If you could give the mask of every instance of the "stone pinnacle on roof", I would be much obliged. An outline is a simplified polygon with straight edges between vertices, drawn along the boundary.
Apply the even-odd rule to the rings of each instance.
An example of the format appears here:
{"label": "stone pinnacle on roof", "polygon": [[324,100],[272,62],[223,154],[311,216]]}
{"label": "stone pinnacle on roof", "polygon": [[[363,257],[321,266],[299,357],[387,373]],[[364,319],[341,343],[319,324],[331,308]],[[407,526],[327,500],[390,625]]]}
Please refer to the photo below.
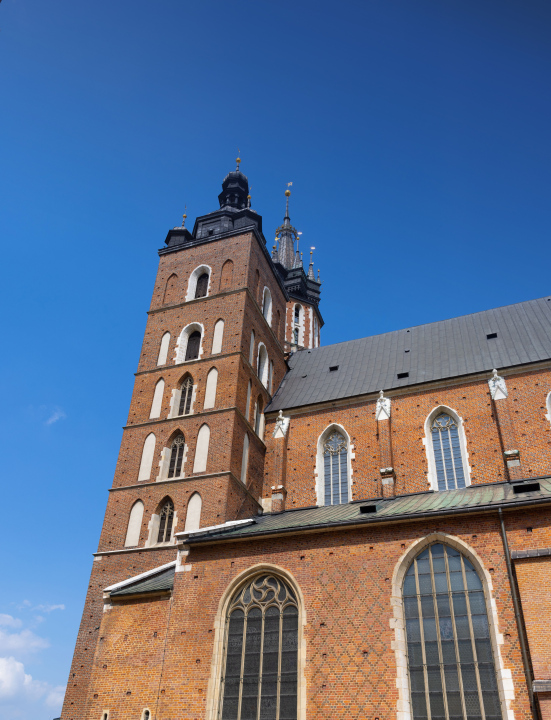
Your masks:
{"label": "stone pinnacle on roof", "polygon": [[[308,273],[308,278],[314,280],[315,280],[314,270],[313,255],[313,250],[314,252],[315,248],[313,245],[310,249],[310,261]],[[318,274],[319,276],[319,272],[318,270]]]}
{"label": "stone pinnacle on roof", "polygon": [[300,252],[299,251],[299,241],[300,237],[299,236],[303,233],[299,232],[297,234],[297,243],[295,257],[294,267],[297,268],[302,267],[302,256]]}

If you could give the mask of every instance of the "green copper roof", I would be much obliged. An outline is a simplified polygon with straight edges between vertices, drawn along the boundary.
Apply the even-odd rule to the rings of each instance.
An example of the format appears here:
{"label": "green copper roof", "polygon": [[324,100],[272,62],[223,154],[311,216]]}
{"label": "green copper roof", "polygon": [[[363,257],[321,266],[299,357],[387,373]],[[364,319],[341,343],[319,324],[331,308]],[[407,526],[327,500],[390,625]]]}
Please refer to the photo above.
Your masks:
{"label": "green copper roof", "polygon": [[168,591],[172,590],[174,582],[175,567],[174,565],[157,574],[144,578],[133,583],[127,584],[110,592],[110,597],[118,597],[146,593]]}
{"label": "green copper roof", "polygon": [[[436,516],[460,512],[479,511],[500,507],[504,508],[547,501],[551,503],[551,478],[547,477],[513,485],[504,481],[482,485],[472,485],[467,488],[453,491],[417,493],[384,500],[379,498],[345,504],[288,511],[256,517],[251,525],[216,529],[190,537],[184,541],[191,544],[201,542],[245,537],[317,528],[388,521],[425,516]],[[539,484],[539,489],[526,491],[535,484]]]}

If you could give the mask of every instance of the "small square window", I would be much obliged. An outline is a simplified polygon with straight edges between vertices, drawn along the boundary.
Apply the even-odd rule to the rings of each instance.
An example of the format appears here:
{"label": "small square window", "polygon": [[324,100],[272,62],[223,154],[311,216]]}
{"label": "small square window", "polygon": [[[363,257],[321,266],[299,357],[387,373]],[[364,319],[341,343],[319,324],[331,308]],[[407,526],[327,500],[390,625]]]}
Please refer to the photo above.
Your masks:
{"label": "small square window", "polygon": [[403,372],[401,373],[397,373],[397,378],[400,379],[408,378],[409,376],[409,372]]}
{"label": "small square window", "polygon": [[497,337],[497,333],[493,332],[495,333],[488,333],[486,336],[488,340],[492,339],[496,339]]}
{"label": "small square window", "polygon": [[336,366],[331,366],[329,367],[329,371],[332,372],[337,371],[339,367],[339,365],[334,365]]}

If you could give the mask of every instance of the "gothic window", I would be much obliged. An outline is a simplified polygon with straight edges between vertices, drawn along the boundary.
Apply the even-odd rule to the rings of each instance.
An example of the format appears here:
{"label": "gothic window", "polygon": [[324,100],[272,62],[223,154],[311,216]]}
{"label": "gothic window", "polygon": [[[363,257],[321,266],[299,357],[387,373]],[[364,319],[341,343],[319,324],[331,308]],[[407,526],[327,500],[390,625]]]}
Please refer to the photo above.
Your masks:
{"label": "gothic window", "polygon": [[139,540],[144,510],[144,505],[142,501],[138,500],[133,504],[130,514],[125,542],[125,547],[134,547],[139,544]]}
{"label": "gothic window", "polygon": [[207,294],[209,279],[209,274],[205,272],[201,274],[197,280],[197,282],[195,294],[195,298],[201,298],[206,296]]}
{"label": "gothic window", "polygon": [[207,424],[203,424],[200,428],[197,437],[196,449],[195,454],[193,470],[194,473],[199,472],[206,472],[208,456],[210,440],[210,429]]}
{"label": "gothic window", "polygon": [[264,318],[265,318],[271,327],[272,315],[272,300],[270,291],[266,286],[263,293],[263,305],[262,310]]}
{"label": "gothic window", "polygon": [[216,323],[214,328],[212,348],[212,354],[219,354],[222,350],[222,346],[224,330],[224,321],[220,318]]}
{"label": "gothic window", "polygon": [[156,383],[150,413],[150,419],[158,418],[161,414],[163,395],[164,393],[165,383],[163,379],[161,379]]}
{"label": "gothic window", "polygon": [[440,491],[462,488],[466,486],[461,449],[458,423],[456,419],[446,412],[441,412],[433,420],[430,427],[438,487]]}
{"label": "gothic window", "polygon": [[184,531],[192,531],[200,529],[200,523],[202,504],[202,499],[199,493],[195,492],[188,501]]}
{"label": "gothic window", "polygon": [[185,361],[197,359],[199,356],[200,345],[201,339],[201,333],[196,330],[189,335],[187,346],[186,350]]}
{"label": "gothic window", "polygon": [[162,507],[159,518],[159,530],[157,540],[158,543],[170,542],[171,537],[174,515],[174,506],[171,500],[167,499]]}
{"label": "gothic window", "polygon": [[245,433],[243,445],[242,459],[241,474],[240,478],[242,483],[246,485],[247,475],[248,470],[249,448],[250,441],[247,433]]}
{"label": "gothic window", "polygon": [[178,301],[178,277],[176,274],[172,274],[168,279],[166,284],[165,291],[163,299],[163,304],[170,304],[174,303]]}
{"label": "gothic window", "polygon": [[226,290],[231,288],[233,277],[233,264],[232,260],[227,260],[224,264],[222,268],[220,286],[220,290]]}
{"label": "gothic window", "polygon": [[262,438],[263,422],[263,403],[262,398],[263,397],[259,396],[255,405],[255,431],[258,436]]}
{"label": "gothic window", "polygon": [[182,384],[181,389],[180,400],[178,412],[178,416],[190,414],[192,397],[193,393],[193,380],[191,376],[188,376]]}
{"label": "gothic window", "polygon": [[271,575],[262,575],[249,582],[236,593],[228,608],[225,624],[225,654],[222,674],[221,705],[219,717],[223,720],[296,720],[298,712],[298,603],[295,594],[283,580]]}
{"label": "gothic window", "polygon": [[458,551],[446,545],[438,543],[430,546],[416,557],[405,575],[403,589],[407,642],[408,666],[413,720],[499,720],[502,716],[484,592],[479,575],[469,560]]}
{"label": "gothic window", "polygon": [[298,345],[299,339],[299,329],[298,327],[293,329],[293,343],[297,345]]}
{"label": "gothic window", "polygon": [[142,720],[150,720],[150,711],[146,709],[145,711],[144,709]]}
{"label": "gothic window", "polygon": [[156,442],[156,436],[151,432],[146,438],[143,447],[141,460],[138,477],[138,481],[142,481],[149,480],[150,478]]}
{"label": "gothic window", "polygon": [[301,306],[297,303],[294,308],[294,323],[298,325],[299,323],[300,325],[300,316]]}
{"label": "gothic window", "polygon": [[182,434],[176,436],[176,437],[172,443],[170,460],[168,474],[168,478],[180,477],[182,473],[182,467],[185,449],[185,440]]}
{"label": "gothic window", "polygon": [[203,407],[204,410],[214,408],[216,403],[216,397],[218,374],[218,370],[212,367],[207,376],[206,384],[205,389],[205,395]]}
{"label": "gothic window", "polygon": [[266,348],[263,343],[259,343],[258,358],[257,370],[258,376],[263,385],[267,388],[268,384],[269,365],[268,356]]}
{"label": "gothic window", "polygon": [[252,384],[250,380],[249,380],[247,388],[246,407],[245,416],[247,420],[248,421],[249,421],[250,415],[250,406],[251,394]]}
{"label": "gothic window", "polygon": [[253,329],[251,332],[250,344],[249,355],[249,361],[252,366],[253,363],[254,356],[255,338],[255,334]]}
{"label": "gothic window", "polygon": [[163,334],[161,341],[157,363],[157,365],[164,365],[167,359],[170,341],[170,334],[171,333],[167,332]]}
{"label": "gothic window", "polygon": [[346,503],[349,501],[348,492],[348,445],[347,440],[342,433],[334,429],[325,440],[323,447],[324,475],[324,493],[325,505],[332,505]]}

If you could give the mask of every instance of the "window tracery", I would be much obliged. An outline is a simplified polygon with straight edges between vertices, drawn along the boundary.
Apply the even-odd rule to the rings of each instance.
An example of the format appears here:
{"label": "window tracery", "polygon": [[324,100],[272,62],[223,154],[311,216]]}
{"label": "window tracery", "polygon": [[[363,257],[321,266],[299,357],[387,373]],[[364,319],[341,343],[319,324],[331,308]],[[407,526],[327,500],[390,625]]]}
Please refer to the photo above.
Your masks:
{"label": "window tracery", "polygon": [[180,477],[181,473],[185,449],[185,440],[183,435],[178,435],[174,440],[171,447],[171,454],[168,473],[168,478]]}
{"label": "window tracery", "polygon": [[264,574],[254,579],[237,591],[229,605],[226,616],[225,653],[222,673],[221,704],[219,716],[222,720],[293,720],[297,719],[298,649],[298,602],[295,594],[283,580],[272,575]]}
{"label": "window tracery", "polygon": [[179,416],[184,415],[190,414],[192,397],[193,391],[193,379],[189,375],[182,384],[178,414]]}
{"label": "window tracery", "polygon": [[159,517],[159,528],[157,542],[160,543],[169,542],[171,538],[172,528],[174,517],[174,505],[170,499],[168,499],[161,510]]}
{"label": "window tracery", "polygon": [[447,545],[436,542],[419,554],[412,562],[404,578],[403,595],[407,641],[408,667],[413,720],[499,720],[502,716],[493,651],[490,635],[484,591],[480,577],[471,562],[459,551]]}
{"label": "window tracery", "polygon": [[326,439],[323,445],[324,469],[324,493],[325,505],[330,505],[346,503],[349,501],[348,484],[348,442],[344,435],[337,430],[333,430]]}
{"label": "window tracery", "polygon": [[461,448],[458,423],[449,413],[441,412],[433,420],[430,427],[438,487],[440,491],[464,488],[466,484]]}

